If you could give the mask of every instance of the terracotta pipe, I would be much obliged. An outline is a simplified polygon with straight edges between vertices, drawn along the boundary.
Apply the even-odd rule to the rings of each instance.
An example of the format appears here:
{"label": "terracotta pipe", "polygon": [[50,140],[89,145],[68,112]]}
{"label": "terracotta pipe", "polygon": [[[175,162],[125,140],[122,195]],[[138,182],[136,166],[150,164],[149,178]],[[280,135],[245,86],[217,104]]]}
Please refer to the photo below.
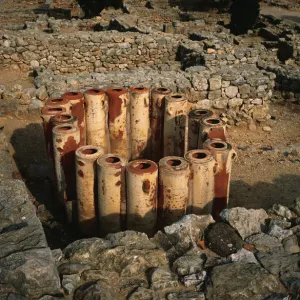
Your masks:
{"label": "terracotta pipe", "polygon": [[76,116],[72,116],[71,114],[65,113],[64,114],[60,114],[55,116],[51,119],[52,127],[52,128],[59,125],[64,125],[68,124],[76,126],[78,126],[78,120]]}
{"label": "terracotta pipe", "polygon": [[177,221],[185,215],[188,200],[189,190],[188,191],[190,173],[189,166],[188,162],[181,157],[173,156],[163,157],[159,162],[159,206],[159,221],[162,222],[162,227],[167,226]]}
{"label": "terracotta pipe", "polygon": [[102,236],[110,233],[114,233],[125,229],[126,213],[126,191],[125,172],[126,160],[120,156],[112,154],[107,154],[97,160],[98,184],[98,206],[99,228],[99,232]]}
{"label": "terracotta pipe", "polygon": [[150,102],[150,92],[148,88],[142,87],[133,87],[129,89],[130,95],[130,136],[131,156],[131,160],[144,158],[148,156],[149,151],[150,135],[150,108],[149,110]]}
{"label": "terracotta pipe", "polygon": [[73,125],[60,125],[53,128],[53,138],[54,160],[55,170],[57,182],[58,196],[61,203],[64,204],[68,201],[76,200],[76,185],[75,162],[75,152],[80,146],[80,132],[78,127]]}
{"label": "terracotta pipe", "polygon": [[198,215],[208,214],[212,214],[212,210],[215,193],[215,175],[218,170],[218,165],[212,154],[209,150],[199,149],[197,150],[192,150],[186,153],[185,158],[189,162],[191,173],[191,178],[190,182],[189,189],[188,213],[192,213]]}
{"label": "terracotta pipe", "polygon": [[171,94],[171,90],[166,88],[161,87],[155,89],[151,91],[150,112],[150,121],[151,139],[150,146],[151,150],[150,152],[150,156],[153,161],[158,162],[163,156],[163,134],[164,114],[165,102],[164,98],[168,95]]}
{"label": "terracotta pipe", "polygon": [[86,100],[86,122],[87,144],[102,147],[105,153],[109,153],[109,147],[108,124],[108,100],[105,91],[100,89],[95,88],[85,91],[84,95]]}
{"label": "terracotta pipe", "polygon": [[111,148],[110,152],[121,156],[127,159],[131,158],[130,157],[129,130],[129,113],[127,108],[129,104],[130,100],[130,96],[126,88],[110,88],[106,90],[108,98],[109,104],[109,119],[108,123],[110,143]]}
{"label": "terracotta pipe", "polygon": [[46,150],[49,158],[53,158],[53,147],[52,128],[51,119],[55,116],[59,114],[66,113],[66,109],[62,107],[58,106],[54,106],[48,107],[46,106],[42,108],[41,113],[41,117],[43,120],[43,125],[45,140]]}
{"label": "terracotta pipe", "polygon": [[205,109],[194,109],[189,112],[188,117],[188,150],[191,150],[198,149],[198,141],[199,135],[200,121],[204,118],[211,117],[213,114],[213,112],[209,110]]}
{"label": "terracotta pipe", "polygon": [[187,99],[183,95],[179,94],[172,94],[165,97],[165,103],[164,126],[164,156],[184,156],[186,148],[186,140],[187,118],[186,114],[187,112]]}
{"label": "terracotta pipe", "polygon": [[198,143],[198,148],[203,148],[203,143],[208,139],[214,137],[214,139],[219,139],[226,142],[227,138],[226,126],[224,123],[220,118],[212,117],[208,117],[210,118],[204,118],[200,120],[199,134]]}
{"label": "terracotta pipe", "polygon": [[77,149],[75,154],[76,156],[76,178],[77,200],[76,207],[77,205],[77,210],[78,224],[81,231],[87,235],[91,236],[96,235],[97,231],[97,209],[96,205],[97,201],[98,193],[96,189],[97,185],[96,168],[96,160],[104,154],[104,150],[100,147],[88,145],[89,146],[83,146]]}
{"label": "terracotta pipe", "polygon": [[153,235],[156,229],[157,217],[157,191],[158,169],[157,164],[149,160],[136,160],[128,163],[126,167],[127,205],[127,230],[134,230],[147,233],[149,235]]}
{"label": "terracotta pipe", "polygon": [[61,98],[63,97],[60,97],[56,98],[51,98],[49,99],[45,102],[45,106],[50,106],[48,107],[57,106],[64,107],[66,109],[66,113],[68,113],[68,115],[71,111],[71,103],[66,99]]}
{"label": "terracotta pipe", "polygon": [[220,140],[211,140],[209,139],[203,144],[204,148],[210,150],[218,164],[218,171],[215,176],[215,197],[213,205],[213,214],[214,218],[218,219],[221,211],[227,207],[229,200],[229,195],[230,181],[232,161],[236,158],[236,153],[230,144]]}
{"label": "terracotta pipe", "polygon": [[62,95],[62,99],[68,100],[71,105],[70,107],[72,115],[77,117],[78,119],[78,126],[80,130],[80,134],[81,144],[84,145],[86,144],[86,134],[85,113],[85,101],[84,96],[82,93],[78,92],[69,92]]}

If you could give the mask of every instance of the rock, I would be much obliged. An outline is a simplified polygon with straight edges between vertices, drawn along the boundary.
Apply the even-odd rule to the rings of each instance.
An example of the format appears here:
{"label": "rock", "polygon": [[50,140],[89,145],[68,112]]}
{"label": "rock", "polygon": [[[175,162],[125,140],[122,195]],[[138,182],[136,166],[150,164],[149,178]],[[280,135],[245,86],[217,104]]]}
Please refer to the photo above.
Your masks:
{"label": "rock", "polygon": [[11,89],[12,92],[22,92],[23,90],[23,86],[19,84],[15,84]]}
{"label": "rock", "polygon": [[209,87],[210,91],[213,91],[221,89],[222,85],[221,78],[222,77],[218,76],[214,78],[210,78],[209,81]]}
{"label": "rock", "polygon": [[293,271],[298,272],[300,271],[299,261],[300,263],[300,255],[299,253],[293,254],[291,255],[283,250],[279,251],[263,252],[257,252],[256,257],[264,268],[269,272],[274,275],[279,276],[277,275],[281,272]]}
{"label": "rock", "polygon": [[155,291],[160,291],[169,288],[175,288],[179,286],[179,283],[177,279],[177,276],[173,273],[166,267],[162,268],[156,268],[152,271],[151,278],[151,288]]}
{"label": "rock", "polygon": [[117,291],[115,290],[109,285],[101,281],[96,281],[98,282],[90,282],[83,285],[78,288],[75,292],[73,300],[86,300],[99,299],[112,300],[119,299],[120,297]]}
{"label": "rock", "polygon": [[237,208],[226,209],[221,212],[220,216],[222,220],[228,223],[237,230],[241,237],[244,239],[256,233],[260,233],[262,228],[264,227],[265,221],[268,217],[267,213],[262,209],[251,209],[247,210],[246,208],[236,207]]}
{"label": "rock", "polygon": [[130,300],[159,300],[159,296],[153,290],[141,287],[139,287],[136,291],[131,294],[127,299]]}
{"label": "rock", "polygon": [[256,105],[251,109],[253,110],[252,115],[253,119],[258,121],[265,120],[268,114],[268,110],[269,110],[267,106],[263,105]]}
{"label": "rock", "polygon": [[96,281],[100,280],[108,284],[110,284],[113,282],[117,283],[119,280],[119,276],[117,272],[112,272],[100,270],[86,270],[81,273],[81,280],[84,282]]}
{"label": "rock", "polygon": [[59,262],[62,258],[63,257],[63,253],[62,253],[61,249],[53,249],[55,250],[51,250],[53,258],[55,262]]}
{"label": "rock", "polygon": [[204,293],[200,292],[192,291],[181,291],[177,292],[172,292],[168,294],[167,295],[167,300],[205,300],[205,296]]}
{"label": "rock", "polygon": [[294,234],[293,233],[291,230],[285,230],[280,227],[276,225],[273,225],[270,229],[268,233],[269,235],[277,238],[281,241],[286,238]]}
{"label": "rock", "polygon": [[265,252],[278,248],[282,248],[282,244],[278,238],[268,235],[264,233],[260,233],[251,236],[246,239],[245,241],[250,244],[253,244],[258,251],[267,251]]}
{"label": "rock", "polygon": [[250,120],[249,120],[248,124],[248,128],[249,130],[254,132],[254,130],[255,132],[257,128],[255,123],[252,119]]}
{"label": "rock", "polygon": [[203,271],[196,274],[188,275],[181,277],[181,281],[184,285],[184,286],[188,288],[188,287],[195,286],[197,291],[203,291],[204,289],[204,283],[207,274],[206,271]]}
{"label": "rock", "polygon": [[58,271],[60,275],[63,275],[80,274],[85,271],[91,269],[91,266],[87,264],[71,263],[64,263],[60,265],[59,264]]}
{"label": "rock", "polygon": [[42,86],[36,90],[36,96],[38,99],[43,101],[47,99],[48,98],[48,94],[46,89],[45,86]]}
{"label": "rock", "polygon": [[292,224],[284,219],[271,219],[270,223],[268,225],[269,230],[271,228],[275,225],[276,225],[280,227],[283,229],[288,229],[290,228]]}
{"label": "rock", "polygon": [[254,255],[251,251],[246,250],[246,249],[243,248],[236,253],[230,255],[229,257],[229,261],[231,262],[235,262],[252,263],[258,263]]}
{"label": "rock", "polygon": [[31,97],[29,93],[23,93],[19,101],[19,104],[24,105],[29,105],[31,101]]}
{"label": "rock", "polygon": [[21,252],[13,253],[1,259],[0,260],[0,267],[1,271],[0,282],[13,285],[16,290],[23,295],[29,297],[30,299],[39,297],[45,294],[55,294],[60,292],[60,282],[57,270],[56,270],[50,248],[46,248],[44,249],[32,249]]}
{"label": "rock", "polygon": [[182,276],[194,274],[201,272],[203,269],[204,260],[198,255],[184,255],[176,260],[173,264],[172,269],[177,274]]}
{"label": "rock", "polygon": [[196,241],[203,240],[204,232],[208,225],[214,223],[214,221],[211,215],[196,216],[191,214],[192,215],[187,215],[177,222],[171,225],[164,228],[164,230],[169,240],[174,246],[179,255],[183,254],[193,247],[197,248]]}
{"label": "rock", "polygon": [[72,295],[74,292],[80,281],[80,276],[76,274],[72,274],[74,275],[63,275],[62,280],[62,286],[64,290],[67,295]]}
{"label": "rock", "polygon": [[300,197],[298,198],[293,202],[295,203],[291,206],[291,210],[299,217],[300,217]]}
{"label": "rock", "polygon": [[238,87],[234,86],[230,86],[226,88],[225,91],[226,96],[231,99],[232,98],[236,97],[236,96],[238,93]]}
{"label": "rock", "polygon": [[243,103],[243,99],[234,97],[231,99],[229,99],[228,104],[230,108],[240,107]]}
{"label": "rock", "polygon": [[237,233],[232,227],[227,224],[222,222],[217,222],[219,223],[212,224],[207,230],[205,234],[205,240],[207,245],[210,249],[221,257],[225,257],[233,253],[235,253],[242,248],[243,242]]}
{"label": "rock", "polygon": [[295,253],[299,253],[300,251],[300,249],[298,243],[297,237],[294,235],[288,237],[283,240],[283,244],[284,250],[288,253],[292,254]]}
{"label": "rock", "polygon": [[120,246],[124,246],[128,249],[137,249],[141,250],[145,249],[149,250],[157,248],[156,247],[156,245],[151,242],[146,234],[144,233],[133,231],[127,230],[127,231],[115,233],[116,234],[109,234],[106,236],[106,240],[110,241],[113,248],[114,247]]}
{"label": "rock", "polygon": [[33,69],[38,68],[40,64],[39,65],[39,61],[35,60],[31,60],[33,61],[30,61],[30,65],[32,68]]}
{"label": "rock", "polygon": [[271,296],[265,299],[266,300],[291,300],[290,296],[284,294],[280,294],[276,293],[277,294],[274,294]]}
{"label": "rock", "polygon": [[270,126],[265,126],[261,129],[266,132],[271,132],[272,130]]}
{"label": "rock", "polygon": [[42,101],[34,99],[32,101],[31,99],[30,105],[29,103],[28,110],[30,115],[35,115],[39,116],[41,114],[41,110],[44,105]]}
{"label": "rock", "polygon": [[225,300],[238,299],[264,299],[274,293],[284,290],[281,285],[278,279],[263,269],[258,264],[248,263],[240,263],[232,263],[214,267],[211,276],[211,280],[207,288],[207,292],[206,296],[208,300],[227,299]]}
{"label": "rock", "polygon": [[3,100],[11,101],[16,99],[20,99],[21,95],[19,92],[16,92],[4,91],[2,95]]}
{"label": "rock", "polygon": [[285,272],[281,274],[280,279],[291,294],[300,295],[300,272],[296,272],[290,271],[289,272]]}

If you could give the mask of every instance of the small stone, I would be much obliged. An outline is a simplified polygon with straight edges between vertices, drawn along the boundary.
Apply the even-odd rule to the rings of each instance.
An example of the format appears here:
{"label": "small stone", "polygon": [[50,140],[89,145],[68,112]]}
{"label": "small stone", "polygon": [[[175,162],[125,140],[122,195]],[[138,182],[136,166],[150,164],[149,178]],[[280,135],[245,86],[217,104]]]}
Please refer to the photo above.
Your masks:
{"label": "small stone", "polygon": [[269,251],[273,249],[275,249],[282,248],[282,244],[278,238],[268,235],[264,233],[260,233],[251,236],[246,239],[246,242],[254,245],[257,250],[260,251]]}
{"label": "small stone", "polygon": [[140,287],[130,295],[127,299],[130,300],[159,300],[159,297],[157,293],[150,289],[144,288],[145,287]]}
{"label": "small stone", "polygon": [[158,291],[163,290],[169,288],[175,288],[179,286],[179,283],[177,279],[177,276],[173,273],[166,267],[164,268],[155,268],[152,273],[151,278],[151,287],[154,291]]}
{"label": "small stone", "polygon": [[285,230],[280,227],[276,225],[273,225],[270,229],[268,233],[269,235],[277,238],[281,241],[286,238],[292,235],[294,235],[293,234],[292,230]]}
{"label": "small stone", "polygon": [[271,132],[272,130],[270,126],[265,126],[261,129],[266,132]]}
{"label": "small stone", "polygon": [[43,101],[48,98],[48,94],[46,89],[45,86],[43,86],[39,88],[36,91],[36,97],[41,100]]}
{"label": "small stone", "polygon": [[274,204],[272,207],[272,211],[279,216],[280,216],[287,219],[291,219],[293,216],[291,211],[285,206],[278,204]]}
{"label": "small stone", "polygon": [[30,115],[40,115],[41,111],[41,109],[44,105],[45,104],[41,101],[36,99],[32,99],[34,100],[31,100],[30,105],[29,103],[28,110]]}
{"label": "small stone", "polygon": [[292,254],[295,253],[299,253],[300,251],[300,249],[298,243],[297,237],[295,235],[291,235],[283,240],[283,246],[285,251]]}
{"label": "small stone", "polygon": [[32,60],[30,63],[30,64],[33,69],[38,68],[40,64],[39,65],[39,61],[35,60]]}
{"label": "small stone", "polygon": [[203,270],[203,266],[204,262],[202,258],[198,255],[186,255],[179,258],[173,263],[173,268],[172,266],[173,271],[182,276],[199,273],[199,272]]}
{"label": "small stone", "polygon": [[87,264],[71,263],[62,263],[58,268],[58,270],[59,274],[63,275],[80,274],[85,271],[91,269],[91,266]]}
{"label": "small stone", "polygon": [[251,119],[248,123],[248,128],[249,130],[254,132],[254,130],[255,132],[257,128],[255,122]]}
{"label": "small stone", "polygon": [[76,288],[80,281],[80,276],[76,274],[72,274],[74,275],[63,275],[62,280],[62,286],[64,290],[67,295],[72,295],[74,292]]}
{"label": "small stone", "polygon": [[258,263],[253,253],[243,248],[236,253],[230,255],[229,257],[229,261],[232,262],[236,262],[253,263]]}
{"label": "small stone", "polygon": [[209,87],[210,91],[213,91],[221,89],[222,85],[221,78],[219,75],[218,77],[212,78],[209,79]]}
{"label": "small stone", "polygon": [[63,253],[62,255],[62,250],[60,249],[55,249],[51,250],[53,258],[56,263],[60,261],[62,259]]}
{"label": "small stone", "polygon": [[226,88],[225,91],[226,96],[231,99],[232,98],[234,98],[238,93],[238,88],[235,86],[230,86]]}
{"label": "small stone", "polygon": [[291,210],[299,217],[300,217],[300,197],[298,198],[293,202],[295,203],[291,206]]}
{"label": "small stone", "polygon": [[181,278],[181,282],[188,288],[188,287],[195,286],[197,291],[201,291],[204,290],[204,281],[206,277],[207,274],[206,271],[202,271],[201,273],[184,276]]}

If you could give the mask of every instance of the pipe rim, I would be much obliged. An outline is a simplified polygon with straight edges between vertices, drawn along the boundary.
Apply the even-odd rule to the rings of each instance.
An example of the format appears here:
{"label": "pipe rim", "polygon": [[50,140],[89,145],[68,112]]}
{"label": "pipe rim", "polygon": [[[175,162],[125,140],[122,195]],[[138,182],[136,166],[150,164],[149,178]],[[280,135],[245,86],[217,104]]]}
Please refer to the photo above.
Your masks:
{"label": "pipe rim", "polygon": [[159,168],[163,168],[169,171],[178,171],[187,169],[189,167],[188,163],[184,158],[176,156],[165,156],[167,157],[163,157],[159,162]]}
{"label": "pipe rim", "polygon": [[188,118],[201,119],[208,118],[212,116],[213,114],[214,113],[210,110],[208,109],[194,109],[190,111],[188,116],[190,117]]}
{"label": "pipe rim", "polygon": [[62,107],[57,105],[58,106],[46,106],[42,108],[41,113],[43,115],[49,115],[54,116],[58,114],[64,113],[66,112],[66,108]]}
{"label": "pipe rim", "polygon": [[135,86],[133,87],[132,87],[129,89],[130,93],[136,94],[140,94],[149,93],[149,88],[142,86]]}
{"label": "pipe rim", "polygon": [[204,142],[203,147],[209,150],[217,152],[223,152],[231,149],[233,147],[230,144],[221,140],[215,139],[209,139]]}
{"label": "pipe rim", "polygon": [[213,160],[214,158],[211,152],[211,151],[204,149],[195,149],[197,150],[192,150],[188,151],[185,155],[185,159],[190,163],[197,164],[205,164]]}
{"label": "pipe rim", "polygon": [[86,90],[84,93],[84,94],[89,95],[105,95],[105,90],[98,88],[93,88]]}
{"label": "pipe rim", "polygon": [[106,89],[106,94],[111,95],[120,95],[128,93],[128,90],[126,88],[122,87],[117,87],[113,88],[110,88]]}
{"label": "pipe rim", "polygon": [[137,159],[139,160],[134,160],[128,163],[126,167],[126,169],[128,172],[141,175],[142,174],[150,174],[156,172],[158,169],[158,167],[156,163],[150,160],[144,159]]}
{"label": "pipe rim", "polygon": [[154,88],[156,89],[152,90],[152,93],[166,95],[170,94],[173,92],[169,89],[164,87],[157,87],[159,88]]}
{"label": "pipe rim", "polygon": [[84,96],[81,92],[70,91],[72,92],[67,92],[62,95],[62,96],[63,99],[72,100],[70,101],[75,100],[81,100],[85,97]]}
{"label": "pipe rim", "polygon": [[103,148],[101,147],[90,145],[85,145],[87,146],[82,146],[77,149],[75,153],[76,157],[76,158],[90,160],[95,160],[99,158],[99,156],[102,156],[104,152]]}
{"label": "pipe rim", "polygon": [[202,118],[201,121],[202,125],[210,127],[219,127],[223,126],[223,121],[219,118],[215,117],[217,118],[212,117],[208,117],[206,118]]}
{"label": "pipe rim", "polygon": [[53,128],[53,133],[58,134],[68,134],[73,133],[80,130],[79,129],[77,126],[76,126],[72,124],[64,124],[62,125],[58,125],[54,127]]}
{"label": "pipe rim", "polygon": [[166,95],[166,100],[169,102],[182,102],[186,101],[186,99],[184,95],[179,93],[173,93],[171,94],[167,96]]}
{"label": "pipe rim", "polygon": [[68,103],[68,100],[61,97],[56,97],[58,98],[52,98],[48,99],[45,103],[45,106],[51,106],[64,105]]}
{"label": "pipe rim", "polygon": [[100,166],[112,167],[116,168],[125,167],[127,160],[121,156],[116,154],[106,154],[97,159],[97,164]]}

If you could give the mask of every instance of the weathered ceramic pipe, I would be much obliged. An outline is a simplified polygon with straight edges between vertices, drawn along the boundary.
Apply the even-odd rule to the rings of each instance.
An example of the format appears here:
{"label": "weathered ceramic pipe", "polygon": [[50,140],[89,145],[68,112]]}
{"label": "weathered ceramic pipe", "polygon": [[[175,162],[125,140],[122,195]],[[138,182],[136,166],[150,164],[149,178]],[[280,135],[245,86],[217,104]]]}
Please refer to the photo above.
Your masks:
{"label": "weathered ceramic pipe", "polygon": [[155,233],[157,222],[157,192],[158,170],[157,164],[149,160],[136,160],[128,163],[126,167],[127,204],[127,230],[134,230],[147,233],[149,236]]}
{"label": "weathered ceramic pipe", "polygon": [[150,92],[148,88],[142,87],[133,87],[129,89],[130,95],[130,136],[131,156],[131,160],[145,158],[149,152],[150,134],[150,111],[149,107],[150,103]]}
{"label": "weathered ceramic pipe", "polygon": [[120,231],[125,228],[126,214],[126,191],[125,172],[126,160],[120,156],[112,154],[108,154],[101,157],[97,160],[98,186],[98,206],[99,228],[99,233],[103,235]]}
{"label": "weathered ceramic pipe", "polygon": [[199,133],[200,123],[201,119],[213,116],[213,112],[209,110],[205,109],[194,109],[189,112],[188,117],[188,150],[191,150],[198,149],[198,143]]}
{"label": "weathered ceramic pipe", "polygon": [[71,111],[71,103],[66,99],[61,98],[63,97],[60,97],[56,98],[52,98],[48,99],[45,103],[45,106],[50,106],[48,107],[57,106],[64,107],[66,109],[66,113],[68,113],[68,115]]}
{"label": "weathered ceramic pipe", "polygon": [[215,175],[218,170],[218,165],[212,154],[209,150],[199,149],[197,150],[192,150],[186,153],[185,158],[189,163],[191,172],[191,178],[189,186],[189,194],[188,209],[188,213],[192,213],[197,215],[208,214],[212,214],[213,202],[215,194]]}
{"label": "weathered ceramic pipe", "polygon": [[215,176],[215,196],[213,206],[213,214],[214,218],[218,218],[221,211],[226,208],[229,200],[229,194],[231,171],[232,161],[236,158],[236,153],[230,144],[220,140],[211,140],[209,139],[203,144],[204,148],[210,150],[218,164],[218,171]]}
{"label": "weathered ceramic pipe", "polygon": [[164,156],[184,156],[186,148],[186,140],[187,118],[186,114],[187,110],[187,100],[183,95],[179,94],[172,94],[165,97],[165,103],[164,126]]}
{"label": "weathered ceramic pipe", "polygon": [[45,143],[47,152],[49,158],[53,158],[53,147],[52,128],[51,119],[55,116],[59,114],[66,113],[66,109],[62,107],[58,106],[50,106],[48,107],[46,106],[42,108],[41,113],[41,117],[43,120],[43,126],[45,139]]}
{"label": "weathered ceramic pipe", "polygon": [[64,125],[68,124],[78,126],[78,120],[76,116],[73,116],[70,114],[63,113],[65,114],[60,114],[55,116],[51,119],[52,127],[52,128],[59,125]]}
{"label": "weathered ceramic pipe", "polygon": [[85,91],[84,95],[86,100],[86,124],[87,144],[102,147],[105,153],[109,153],[109,147],[108,124],[108,101],[107,96],[104,90],[94,88],[89,90]]}
{"label": "weathered ceramic pipe", "polygon": [[86,134],[85,113],[85,101],[84,96],[82,93],[78,92],[69,92],[62,95],[62,98],[68,100],[71,105],[70,107],[71,113],[72,115],[77,117],[78,119],[78,126],[80,130],[80,134],[81,144],[84,145],[86,144]]}
{"label": "weathered ceramic pipe", "polygon": [[96,206],[98,194],[96,190],[97,185],[96,168],[96,160],[104,154],[104,150],[100,147],[88,145],[89,146],[82,146],[76,150],[76,178],[77,200],[76,207],[77,205],[77,212],[78,224],[81,231],[87,235],[91,236],[97,234],[97,210]]}
{"label": "weathered ceramic pipe", "polygon": [[190,174],[189,165],[187,161],[180,157],[174,156],[163,157],[159,162],[159,208],[159,221],[163,227],[171,224],[177,221],[185,215],[188,199],[189,191],[188,187]]}
{"label": "weathered ceramic pipe", "polygon": [[106,90],[108,96],[109,106],[109,119],[108,123],[110,142],[110,152],[121,156],[127,159],[131,158],[130,157],[129,131],[128,129],[129,123],[129,112],[127,108],[129,104],[130,100],[130,96],[126,88],[110,88]]}
{"label": "weathered ceramic pipe", "polygon": [[163,156],[163,133],[164,113],[165,103],[164,99],[167,95],[171,94],[171,90],[166,88],[161,87],[151,90],[150,113],[150,130],[151,128],[150,156],[153,161],[158,162]]}
{"label": "weathered ceramic pipe", "polygon": [[211,117],[207,118],[202,118],[200,121],[199,133],[198,144],[198,148],[203,148],[203,143],[208,139],[214,137],[212,138],[219,139],[225,141],[227,140],[226,126],[223,121],[219,118],[216,118]]}
{"label": "weathered ceramic pipe", "polygon": [[58,196],[61,203],[64,204],[68,201],[72,201],[76,199],[76,185],[75,162],[75,152],[80,146],[80,131],[78,127],[73,125],[61,125],[53,127],[53,138],[54,160],[55,170],[57,182]]}

